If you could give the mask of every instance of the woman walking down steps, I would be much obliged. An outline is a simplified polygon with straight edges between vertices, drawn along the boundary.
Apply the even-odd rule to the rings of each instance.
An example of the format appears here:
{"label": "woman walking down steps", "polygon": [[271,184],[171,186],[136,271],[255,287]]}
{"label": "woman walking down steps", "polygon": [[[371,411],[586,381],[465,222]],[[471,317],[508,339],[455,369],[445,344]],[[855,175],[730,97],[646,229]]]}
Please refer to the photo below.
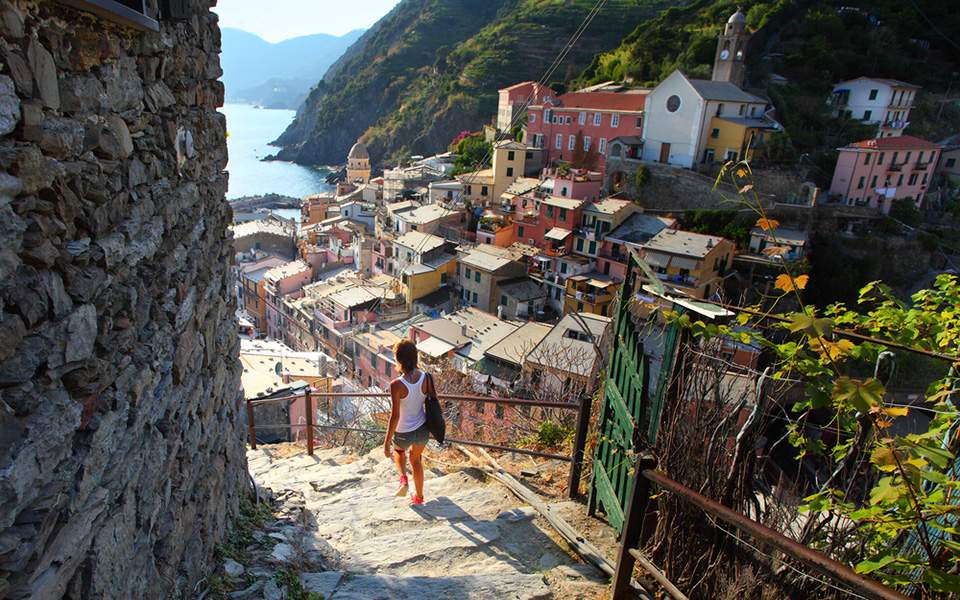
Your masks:
{"label": "woman walking down steps", "polygon": [[409,487],[406,471],[407,453],[413,475],[415,491],[411,498],[411,505],[422,505],[424,501],[423,494],[424,473],[422,459],[422,454],[429,439],[425,402],[428,394],[435,394],[432,377],[418,368],[417,351],[415,344],[408,340],[402,340],[394,346],[394,355],[400,367],[401,376],[392,382],[390,388],[392,405],[389,423],[384,442],[384,455],[388,458],[392,457],[400,475],[400,486],[395,496],[402,497],[407,495]]}

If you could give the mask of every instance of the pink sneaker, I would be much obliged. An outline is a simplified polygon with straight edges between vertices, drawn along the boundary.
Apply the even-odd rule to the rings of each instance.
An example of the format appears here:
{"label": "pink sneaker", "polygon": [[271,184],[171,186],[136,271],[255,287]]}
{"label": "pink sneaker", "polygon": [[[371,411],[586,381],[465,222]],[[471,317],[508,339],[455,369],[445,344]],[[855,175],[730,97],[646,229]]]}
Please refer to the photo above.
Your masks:
{"label": "pink sneaker", "polygon": [[405,475],[400,477],[400,486],[395,494],[396,497],[403,497],[407,495],[409,487],[408,484],[408,479]]}
{"label": "pink sneaker", "polygon": [[411,496],[411,500],[410,504],[413,505],[423,505],[424,503],[424,499],[422,496],[418,496],[415,494]]}

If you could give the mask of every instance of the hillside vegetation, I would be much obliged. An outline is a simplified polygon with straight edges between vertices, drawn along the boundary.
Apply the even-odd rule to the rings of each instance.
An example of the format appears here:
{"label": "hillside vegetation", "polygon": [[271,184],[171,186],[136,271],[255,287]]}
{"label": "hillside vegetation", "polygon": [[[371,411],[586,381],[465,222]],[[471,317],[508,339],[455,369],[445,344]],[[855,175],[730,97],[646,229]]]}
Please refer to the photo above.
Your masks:
{"label": "hillside vegetation", "polygon": [[[871,131],[847,120],[831,118],[826,103],[833,83],[864,75],[900,79],[924,86],[907,133],[937,140],[960,129],[960,113],[954,105],[941,111],[939,102],[960,64],[960,12],[951,0],[877,0],[872,2],[813,0],[769,0],[746,4],[748,28],[754,32],[748,47],[748,88],[770,97],[787,132],[769,152],[771,161],[794,164],[806,153],[815,166],[814,175],[822,183],[833,169],[833,148],[869,136]],[[698,0],[685,7],[668,8],[655,18],[637,26],[617,48],[599,54],[575,82],[580,85],[609,80],[628,81],[653,86],[678,67],[691,77],[710,78],[718,34],[739,3],[731,0]],[[787,85],[770,85],[771,73],[786,77]]]}
{"label": "hillside vegetation", "polygon": [[[334,64],[300,110],[296,120],[277,142],[284,147],[278,158],[309,164],[342,163],[351,144],[362,135],[378,168],[410,153],[424,154],[445,150],[450,140],[463,130],[478,128],[496,113],[497,89],[526,79],[539,79],[594,4],[593,0],[492,0],[481,3],[465,0],[403,0],[371,29]],[[552,79],[560,83],[573,78],[588,64],[597,51],[615,47],[628,32],[668,3],[663,0],[609,0]]]}

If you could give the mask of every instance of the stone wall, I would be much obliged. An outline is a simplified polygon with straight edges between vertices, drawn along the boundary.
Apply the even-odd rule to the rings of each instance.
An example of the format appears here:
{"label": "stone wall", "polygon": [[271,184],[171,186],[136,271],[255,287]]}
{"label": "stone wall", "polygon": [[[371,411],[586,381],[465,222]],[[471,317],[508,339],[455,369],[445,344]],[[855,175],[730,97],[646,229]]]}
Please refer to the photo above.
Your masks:
{"label": "stone wall", "polygon": [[[188,0],[189,19],[161,21],[160,33],[138,31],[48,0],[4,0],[0,5],[0,279],[0,598],[186,598],[205,572],[246,481],[234,297],[229,291],[230,240],[227,231],[225,120],[216,110],[223,98],[219,62],[220,32],[208,0]],[[158,17],[156,0],[148,0],[149,14]]]}

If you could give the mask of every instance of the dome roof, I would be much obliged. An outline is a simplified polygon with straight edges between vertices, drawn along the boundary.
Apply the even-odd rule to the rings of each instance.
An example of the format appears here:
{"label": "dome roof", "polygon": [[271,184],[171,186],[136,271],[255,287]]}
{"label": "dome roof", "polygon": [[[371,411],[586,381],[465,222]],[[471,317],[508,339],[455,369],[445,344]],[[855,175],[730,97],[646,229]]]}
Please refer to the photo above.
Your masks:
{"label": "dome roof", "polygon": [[351,148],[348,154],[348,159],[369,159],[369,155],[365,145],[360,141],[358,140]]}
{"label": "dome roof", "polygon": [[745,24],[746,19],[741,7],[738,7],[736,12],[732,15],[730,17],[727,22],[729,24]]}

